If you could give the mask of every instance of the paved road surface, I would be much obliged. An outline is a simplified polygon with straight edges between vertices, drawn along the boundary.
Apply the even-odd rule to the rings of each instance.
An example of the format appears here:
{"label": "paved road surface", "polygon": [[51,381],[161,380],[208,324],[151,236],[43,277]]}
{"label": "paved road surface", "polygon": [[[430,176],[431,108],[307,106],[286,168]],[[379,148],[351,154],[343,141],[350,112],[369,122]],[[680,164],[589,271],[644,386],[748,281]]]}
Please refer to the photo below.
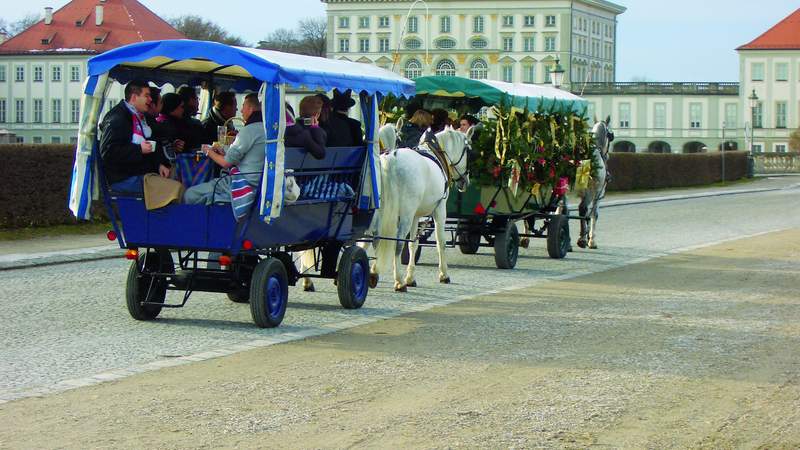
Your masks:
{"label": "paved road surface", "polygon": [[456,250],[448,250],[453,285],[444,286],[436,282],[433,251],[426,251],[417,277],[420,287],[405,295],[394,294],[385,278],[378,289],[371,291],[364,309],[349,312],[339,308],[334,287],[328,282],[318,282],[318,293],[305,294],[298,288],[291,288],[289,309],[281,328],[266,331],[252,326],[248,306],[228,302],[222,295],[196,294],[183,310],[165,310],[158,321],[147,323],[133,321],[125,310],[123,297],[127,263],[123,260],[107,260],[0,272],[0,320],[4,325],[0,330],[0,400],[24,396],[36,389],[69,386],[60,383],[116,369],[140,370],[148,364],[255,341],[279,341],[326,332],[501,289],[529,286],[539,282],[607,270],[678,249],[773,230],[800,226],[800,212],[797,207],[798,189],[784,191],[613,208],[603,211],[599,228],[599,251],[577,251],[561,261],[547,259],[543,241],[535,241],[530,249],[523,250],[516,270],[498,271],[488,249],[477,256],[463,256]]}

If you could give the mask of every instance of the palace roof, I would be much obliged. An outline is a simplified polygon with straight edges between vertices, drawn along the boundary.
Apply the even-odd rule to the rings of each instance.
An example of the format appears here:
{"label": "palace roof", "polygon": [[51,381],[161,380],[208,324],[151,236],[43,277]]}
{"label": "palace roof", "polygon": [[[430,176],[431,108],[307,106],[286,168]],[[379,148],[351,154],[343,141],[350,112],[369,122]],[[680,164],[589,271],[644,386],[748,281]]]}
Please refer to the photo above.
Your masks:
{"label": "palace roof", "polygon": [[[0,54],[34,54],[40,52],[67,54],[68,53],[101,53],[125,45],[144,41],[168,39],[185,39],[186,37],[157,15],[136,0],[73,0],[52,14],[52,19],[49,24],[43,19],[17,35],[0,44]],[[102,7],[99,22],[97,15],[98,7]]]}
{"label": "palace roof", "polygon": [[800,9],[798,9],[780,22],[749,43],[739,47],[737,50],[800,50]]}

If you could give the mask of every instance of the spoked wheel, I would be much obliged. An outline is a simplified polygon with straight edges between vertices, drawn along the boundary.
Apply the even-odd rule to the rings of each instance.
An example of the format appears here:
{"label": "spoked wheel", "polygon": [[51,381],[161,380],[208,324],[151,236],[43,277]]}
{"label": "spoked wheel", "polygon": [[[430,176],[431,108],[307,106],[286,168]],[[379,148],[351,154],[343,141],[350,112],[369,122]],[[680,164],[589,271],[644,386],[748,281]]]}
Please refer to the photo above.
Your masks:
{"label": "spoked wheel", "polygon": [[283,320],[288,302],[288,279],[286,269],[280,260],[270,257],[259,262],[253,273],[250,291],[250,303],[251,313],[254,323],[261,328],[268,328],[277,327]]}
{"label": "spoked wheel", "polygon": [[[409,243],[405,242],[401,254],[401,262],[404,266],[409,264]],[[418,244],[416,249],[414,259],[416,265],[418,263],[421,256],[422,246]]]}
{"label": "spoked wheel", "polygon": [[126,302],[129,313],[135,320],[153,320],[160,314],[166,296],[167,282],[165,278],[153,275],[159,273],[174,273],[174,267],[171,253],[167,250],[160,249],[158,250],[148,251],[131,264],[126,285]]}
{"label": "spoked wheel", "polygon": [[518,256],[520,237],[516,226],[513,221],[509,221],[504,230],[496,235],[494,245],[496,266],[500,269],[513,269],[516,264]]}
{"label": "spoked wheel", "polygon": [[352,246],[345,249],[339,261],[337,277],[337,287],[340,304],[347,309],[357,309],[362,307],[366,299],[369,288],[369,264],[367,254],[363,248],[356,246]]}
{"label": "spoked wheel", "polygon": [[569,222],[567,216],[561,215],[552,215],[548,226],[547,245],[548,255],[554,259],[561,259],[566,256],[570,248]]}
{"label": "spoked wheel", "polygon": [[237,303],[249,303],[250,295],[250,286],[253,272],[259,261],[258,255],[238,255],[236,265],[230,269],[236,268],[237,272],[237,281],[240,285],[239,288],[227,293],[227,296],[230,301]]}

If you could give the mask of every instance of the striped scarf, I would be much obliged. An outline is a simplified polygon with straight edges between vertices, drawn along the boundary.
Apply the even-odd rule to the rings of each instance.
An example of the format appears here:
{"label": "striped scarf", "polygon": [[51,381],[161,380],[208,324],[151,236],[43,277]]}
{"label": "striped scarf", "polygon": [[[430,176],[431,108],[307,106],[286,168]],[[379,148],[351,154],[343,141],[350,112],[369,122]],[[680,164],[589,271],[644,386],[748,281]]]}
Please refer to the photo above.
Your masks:
{"label": "striped scarf", "polygon": [[256,193],[253,187],[247,181],[236,166],[232,166],[229,170],[231,178],[231,204],[235,218],[239,221],[246,217],[256,197]]}

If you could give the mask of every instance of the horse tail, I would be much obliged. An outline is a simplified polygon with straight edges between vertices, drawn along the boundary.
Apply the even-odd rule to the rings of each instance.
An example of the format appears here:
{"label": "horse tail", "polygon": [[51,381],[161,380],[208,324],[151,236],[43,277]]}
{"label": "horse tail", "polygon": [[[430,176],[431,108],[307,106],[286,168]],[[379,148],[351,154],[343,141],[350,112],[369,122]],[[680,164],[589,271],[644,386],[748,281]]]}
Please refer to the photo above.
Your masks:
{"label": "horse tail", "polygon": [[[382,191],[381,206],[377,213],[377,222],[378,236],[396,239],[398,231],[400,197],[396,167],[397,163],[396,151],[381,155],[381,179]],[[379,238],[375,240],[376,265],[379,271],[384,273],[391,267],[390,262],[394,262],[395,250],[397,245],[396,241]]]}

